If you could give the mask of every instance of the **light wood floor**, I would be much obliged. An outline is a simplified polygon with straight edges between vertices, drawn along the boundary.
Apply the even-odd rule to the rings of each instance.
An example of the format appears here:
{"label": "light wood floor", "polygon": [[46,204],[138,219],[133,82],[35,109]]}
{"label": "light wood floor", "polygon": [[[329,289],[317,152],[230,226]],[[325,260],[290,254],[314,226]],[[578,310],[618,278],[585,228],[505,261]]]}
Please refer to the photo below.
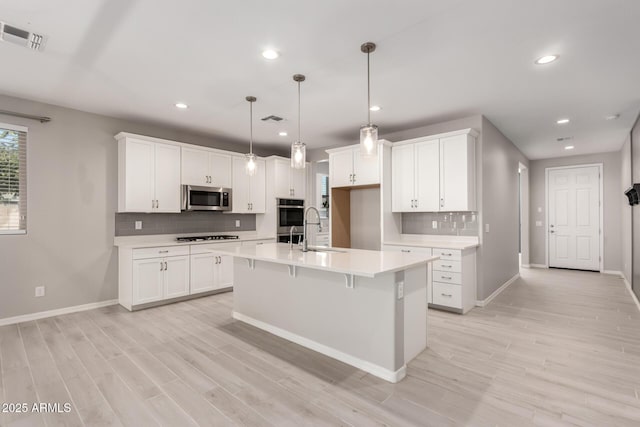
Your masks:
{"label": "light wood floor", "polygon": [[232,292],[129,314],[117,306],[0,328],[0,402],[71,402],[73,410],[68,414],[3,414],[0,425],[82,425],[179,426],[212,425],[298,426],[307,425],[408,425],[431,426],[464,425],[492,426],[565,425],[640,425],[640,316],[620,278],[592,273],[524,269],[522,277],[488,306],[461,316],[431,310],[429,316],[429,348],[408,366],[408,377],[394,386],[353,368],[231,319]]}

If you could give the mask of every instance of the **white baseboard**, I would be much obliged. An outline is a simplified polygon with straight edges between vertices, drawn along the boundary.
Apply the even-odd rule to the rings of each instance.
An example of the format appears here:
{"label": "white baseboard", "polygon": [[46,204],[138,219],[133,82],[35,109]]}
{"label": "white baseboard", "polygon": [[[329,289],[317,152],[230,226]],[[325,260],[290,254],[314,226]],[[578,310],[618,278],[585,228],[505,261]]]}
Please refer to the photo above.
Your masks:
{"label": "white baseboard", "polygon": [[548,265],[544,264],[531,264],[529,265],[533,268],[541,268],[548,269],[549,267]]}
{"label": "white baseboard", "polygon": [[521,264],[521,267],[526,268],[531,268],[531,264]]}
{"label": "white baseboard", "polygon": [[12,317],[0,319],[0,326],[8,325],[36,320],[61,315],[84,311],[118,304],[118,300],[117,299],[111,300],[75,306],[52,310],[34,313]]}
{"label": "white baseboard", "polygon": [[335,349],[277,327],[255,319],[237,312],[233,311],[232,315],[234,319],[238,320],[300,345],[350,365],[390,382],[396,383],[405,377],[406,373],[406,364],[396,371],[392,371],[372,363],[347,354]]}
{"label": "white baseboard", "polygon": [[618,272],[622,279],[623,279],[625,286],[630,294],[638,309],[640,312],[640,302],[635,294],[632,289],[631,285],[627,280],[623,273],[622,272]]}
{"label": "white baseboard", "polygon": [[477,300],[476,302],[476,306],[483,307],[487,305],[496,297],[509,286],[513,283],[521,276],[518,272],[516,275],[515,275],[496,290],[487,298],[483,300]]}
{"label": "white baseboard", "polygon": [[605,274],[614,275],[619,276],[624,278],[623,274],[621,271],[609,270],[603,270],[602,273]]}

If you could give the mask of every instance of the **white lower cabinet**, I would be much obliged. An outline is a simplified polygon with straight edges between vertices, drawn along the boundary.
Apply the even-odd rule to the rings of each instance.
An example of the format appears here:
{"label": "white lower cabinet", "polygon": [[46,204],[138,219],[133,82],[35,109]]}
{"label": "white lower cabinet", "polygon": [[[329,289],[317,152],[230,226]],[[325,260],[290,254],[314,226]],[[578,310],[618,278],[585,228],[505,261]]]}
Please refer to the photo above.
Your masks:
{"label": "white lower cabinet", "polygon": [[218,248],[240,247],[240,242],[226,243],[200,245],[191,245],[191,282],[190,293],[194,294],[227,288],[233,286],[233,257],[219,253],[211,252]]}
{"label": "white lower cabinet", "polygon": [[476,303],[476,252],[474,248],[464,250],[440,248],[432,248],[392,245],[384,245],[384,250],[391,250],[416,253],[423,253],[440,257],[437,261],[433,262],[427,280],[427,287],[428,303],[434,308],[449,309],[453,311],[465,313],[472,309]]}
{"label": "white lower cabinet", "polygon": [[131,301],[131,305],[140,305],[152,302],[189,295],[189,248],[184,246],[166,247],[136,249],[132,251]]}

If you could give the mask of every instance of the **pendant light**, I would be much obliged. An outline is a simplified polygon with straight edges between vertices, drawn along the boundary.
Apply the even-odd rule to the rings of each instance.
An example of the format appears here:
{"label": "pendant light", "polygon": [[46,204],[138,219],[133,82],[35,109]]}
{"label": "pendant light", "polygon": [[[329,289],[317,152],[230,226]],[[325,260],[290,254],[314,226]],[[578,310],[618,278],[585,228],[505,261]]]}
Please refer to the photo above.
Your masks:
{"label": "pendant light", "polygon": [[305,75],[298,74],[293,75],[293,79],[298,85],[298,140],[292,144],[291,149],[291,167],[295,169],[304,169],[306,166],[306,145],[301,141],[300,110],[300,83],[306,80]]}
{"label": "pendant light", "polygon": [[252,107],[257,98],[253,96],[248,96],[244,99],[249,102],[250,108],[250,152],[246,156],[246,168],[245,168],[247,175],[251,176],[255,175],[257,167],[256,157],[252,150],[253,142],[253,116]]}
{"label": "pendant light", "polygon": [[378,152],[378,127],[371,123],[371,108],[370,85],[370,53],[374,52],[376,48],[375,44],[371,42],[368,42],[361,45],[361,51],[367,54],[367,100],[368,124],[361,127],[360,130],[360,141],[361,155],[364,157],[370,157],[377,156]]}

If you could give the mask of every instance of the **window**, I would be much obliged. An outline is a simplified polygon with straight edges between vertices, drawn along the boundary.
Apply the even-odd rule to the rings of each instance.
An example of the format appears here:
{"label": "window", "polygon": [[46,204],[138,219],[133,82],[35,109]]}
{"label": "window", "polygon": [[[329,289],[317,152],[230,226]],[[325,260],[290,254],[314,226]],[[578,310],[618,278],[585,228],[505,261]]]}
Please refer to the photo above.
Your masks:
{"label": "window", "polygon": [[27,128],[0,123],[0,234],[21,234],[26,233],[27,217],[26,166],[26,156]]}

